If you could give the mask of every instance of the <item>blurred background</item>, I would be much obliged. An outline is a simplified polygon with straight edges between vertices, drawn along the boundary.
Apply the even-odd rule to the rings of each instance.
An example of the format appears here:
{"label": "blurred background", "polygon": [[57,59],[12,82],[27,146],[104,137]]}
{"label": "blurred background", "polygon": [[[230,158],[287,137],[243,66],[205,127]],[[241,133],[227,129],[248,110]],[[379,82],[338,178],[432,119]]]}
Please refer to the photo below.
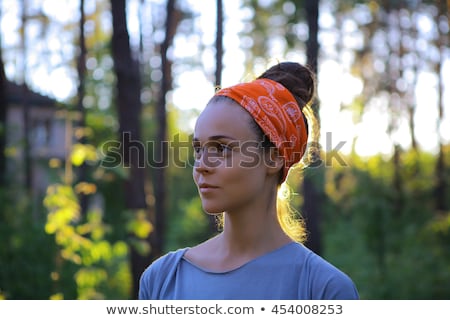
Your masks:
{"label": "blurred background", "polygon": [[308,64],[317,73],[318,93],[314,107],[321,121],[320,152],[309,169],[291,171],[288,180],[293,204],[306,221],[309,237],[306,245],[346,272],[355,282],[363,299],[450,299],[450,90],[449,1],[393,0],[374,1],[330,0],[241,0],[229,1],[215,0],[1,0],[0,11],[0,299],[136,299],[139,276],[152,260],[171,250],[196,244],[217,232],[214,223],[202,210],[192,178],[191,134],[195,119],[217,87],[251,80],[276,62],[293,61]]}

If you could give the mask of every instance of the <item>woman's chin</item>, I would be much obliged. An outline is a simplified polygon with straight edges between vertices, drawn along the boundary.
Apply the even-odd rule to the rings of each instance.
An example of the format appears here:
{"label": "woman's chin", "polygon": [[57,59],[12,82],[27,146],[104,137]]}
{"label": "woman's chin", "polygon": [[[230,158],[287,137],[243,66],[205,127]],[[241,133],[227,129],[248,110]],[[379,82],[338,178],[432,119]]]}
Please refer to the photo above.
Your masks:
{"label": "woman's chin", "polygon": [[223,213],[223,210],[219,208],[216,207],[203,205],[203,210],[209,215],[217,215]]}

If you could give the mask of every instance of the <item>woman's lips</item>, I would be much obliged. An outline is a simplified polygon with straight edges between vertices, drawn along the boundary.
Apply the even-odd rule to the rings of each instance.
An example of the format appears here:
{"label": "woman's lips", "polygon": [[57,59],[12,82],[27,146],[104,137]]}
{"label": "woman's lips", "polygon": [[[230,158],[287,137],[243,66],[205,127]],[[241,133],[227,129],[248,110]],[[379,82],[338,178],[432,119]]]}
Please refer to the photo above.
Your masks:
{"label": "woman's lips", "polygon": [[199,191],[202,193],[208,193],[214,191],[216,189],[218,189],[218,187],[216,186],[204,183],[198,185]]}

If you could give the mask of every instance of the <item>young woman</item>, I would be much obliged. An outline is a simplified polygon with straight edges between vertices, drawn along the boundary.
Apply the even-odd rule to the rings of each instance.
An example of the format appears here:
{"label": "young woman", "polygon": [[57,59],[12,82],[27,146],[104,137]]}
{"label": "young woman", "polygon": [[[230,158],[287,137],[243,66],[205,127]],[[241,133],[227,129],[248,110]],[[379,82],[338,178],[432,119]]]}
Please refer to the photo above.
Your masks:
{"label": "young woman", "polygon": [[[273,66],[252,82],[239,84],[219,91],[214,95],[198,118],[195,126],[193,143],[196,159],[193,176],[201,198],[203,208],[208,214],[222,215],[222,231],[216,236],[192,248],[185,248],[170,252],[153,262],[141,275],[139,299],[259,299],[316,299],[359,299],[358,292],[352,280],[344,273],[302,245],[305,231],[301,222],[293,218],[291,213],[277,201],[277,194],[291,167],[302,162],[310,136],[314,136],[314,121],[310,107],[315,91],[315,83],[313,75],[308,68],[297,63],[285,62]],[[312,122],[309,129],[306,114]]]}

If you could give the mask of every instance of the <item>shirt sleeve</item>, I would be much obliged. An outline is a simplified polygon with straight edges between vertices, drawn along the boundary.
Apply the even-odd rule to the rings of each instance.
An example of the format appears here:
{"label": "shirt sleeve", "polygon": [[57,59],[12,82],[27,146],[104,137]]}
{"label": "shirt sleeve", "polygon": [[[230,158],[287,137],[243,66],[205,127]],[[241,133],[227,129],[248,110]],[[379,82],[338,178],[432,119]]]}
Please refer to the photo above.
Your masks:
{"label": "shirt sleeve", "polygon": [[152,299],[153,293],[154,292],[153,288],[158,284],[155,283],[157,272],[158,274],[159,264],[160,264],[158,260],[154,262],[142,273],[139,284],[139,288],[138,299],[141,300],[147,300]]}
{"label": "shirt sleeve", "polygon": [[303,283],[308,283],[306,296],[313,300],[355,300],[359,299],[359,295],[356,286],[350,277],[345,273],[318,255],[311,252],[308,256],[307,269],[310,271],[306,273],[308,275],[308,279],[303,279]]}
{"label": "shirt sleeve", "polygon": [[321,293],[321,300],[355,300],[359,299],[359,295],[355,285],[351,279],[345,274],[340,271],[336,271],[336,272],[328,281],[324,287],[323,291]]}
{"label": "shirt sleeve", "polygon": [[138,300],[156,300],[161,299],[164,297],[166,289],[170,282],[174,280],[180,259],[182,258],[186,249],[179,249],[179,250],[167,253],[150,264],[142,274],[139,283]]}

